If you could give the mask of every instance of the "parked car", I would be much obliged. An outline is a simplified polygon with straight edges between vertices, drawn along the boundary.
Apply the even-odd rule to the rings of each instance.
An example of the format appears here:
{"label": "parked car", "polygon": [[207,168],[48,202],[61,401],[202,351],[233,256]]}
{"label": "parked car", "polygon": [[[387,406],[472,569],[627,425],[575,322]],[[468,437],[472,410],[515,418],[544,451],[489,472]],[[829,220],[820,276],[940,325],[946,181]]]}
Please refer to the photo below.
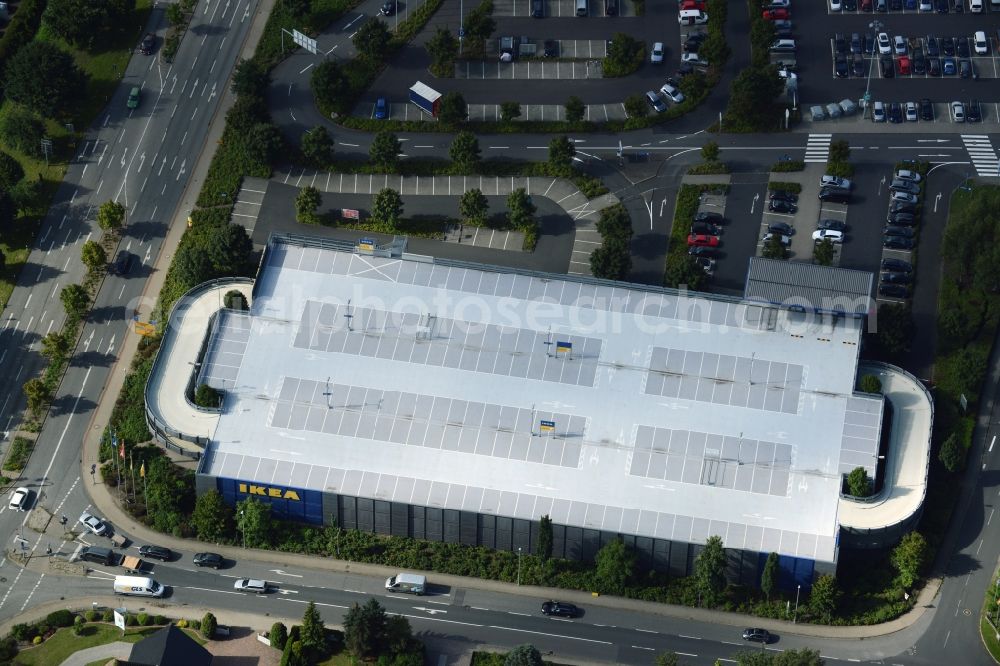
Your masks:
{"label": "parked car", "polygon": [[848,78],[850,71],[850,67],[845,56],[839,55],[835,57],[834,64],[834,73],[837,78]]}
{"label": "parked car", "polygon": [[969,41],[967,37],[962,36],[956,39],[955,44],[955,52],[959,58],[969,58],[971,55],[971,50]]}
{"label": "parked car", "polygon": [[930,99],[924,98],[919,101],[921,120],[931,121],[934,120],[934,116],[933,105]]}
{"label": "parked car", "polygon": [[976,78],[971,60],[969,59],[961,59],[959,62],[959,77],[965,79]]}
{"label": "parked car", "polygon": [[844,189],[831,187],[827,187],[820,190],[818,197],[821,201],[844,204],[850,203],[850,191]]}
{"label": "parked car", "polygon": [[789,10],[785,8],[770,8],[762,10],[762,17],[767,20],[787,20],[791,18],[791,15]]}
{"label": "parked car", "polygon": [[812,235],[814,242],[821,242],[825,240],[829,240],[835,244],[839,244],[843,242],[844,237],[844,233],[841,231],[830,229],[817,229]]}
{"label": "parked car", "polygon": [[141,54],[146,55],[151,55],[155,45],[155,35],[152,33],[147,33],[141,40],[139,49]]}
{"label": "parked car", "polygon": [[685,98],[684,94],[674,85],[667,83],[660,88],[660,92],[674,103],[678,104],[683,102]]}
{"label": "parked car", "polygon": [[917,198],[915,195],[905,192],[895,191],[890,193],[890,199],[894,201],[903,201],[916,204],[917,202]]}
{"label": "parked car", "polygon": [[571,603],[554,601],[549,600],[543,603],[541,607],[541,612],[547,616],[555,616],[571,618],[577,617],[580,613],[580,609],[575,605]]}
{"label": "parked car", "polygon": [[953,101],[950,106],[953,123],[959,123],[965,122],[965,111],[964,104],[960,101]]}
{"label": "parked car", "polygon": [[911,250],[916,246],[914,239],[898,236],[885,236],[883,239],[883,247],[889,249]]}
{"label": "parked car", "polygon": [[941,63],[940,58],[934,57],[928,59],[928,75],[936,77],[941,75]]}
{"label": "parked car", "polygon": [[947,57],[942,58],[942,74],[945,76],[952,76],[956,75],[957,71],[957,67],[955,59],[951,57]]}
{"label": "parked car", "polygon": [[879,286],[878,292],[880,296],[884,296],[898,298],[907,298],[909,295],[909,289],[904,285],[884,283]]}
{"label": "parked car", "polygon": [[784,214],[791,214],[795,213],[797,209],[796,205],[784,200],[773,200],[769,200],[768,209],[773,212]]}
{"label": "parked car", "polygon": [[725,223],[725,219],[721,214],[714,212],[699,212],[694,216],[693,221],[700,222],[709,222],[716,225],[721,225]]}
{"label": "parked car", "polygon": [[778,237],[782,245],[788,247],[791,243],[791,237],[783,234],[778,234],[768,233],[763,236],[761,240],[765,243],[767,243],[771,241],[774,236]]}
{"label": "parked car", "polygon": [[662,42],[657,42],[653,44],[651,51],[650,60],[652,64],[662,64],[664,60],[664,50]]}
{"label": "parked car", "polygon": [[908,51],[907,43],[905,38],[900,35],[895,35],[893,39],[893,50],[896,55],[906,55]]}
{"label": "parked car", "polygon": [[906,238],[916,238],[916,230],[910,227],[909,227],[887,225],[883,227],[883,236],[898,236]]}
{"label": "parked car", "polygon": [[881,263],[881,269],[888,271],[910,273],[913,271],[912,265],[910,263],[903,260],[892,258],[884,258]]}
{"label": "parked car", "polygon": [[884,271],[880,275],[880,282],[891,284],[908,284],[912,283],[912,274],[903,272]]}
{"label": "parked car", "polygon": [[705,273],[709,275],[713,274],[716,263],[715,259],[704,256],[696,256],[692,259],[697,265],[703,269]]}
{"label": "parked car", "polygon": [[169,548],[153,545],[144,545],[139,547],[138,551],[140,556],[147,559],[155,559],[166,562],[173,559],[173,553]]}
{"label": "parked car", "polygon": [[966,122],[979,122],[982,120],[980,100],[972,99],[966,109]]}
{"label": "parked car", "polygon": [[939,42],[937,38],[933,35],[927,35],[924,39],[924,45],[928,56],[936,57],[940,55]]}
{"label": "parked car", "polygon": [[884,32],[880,32],[877,36],[877,46],[879,54],[883,55],[892,54],[892,45],[888,34]]}
{"label": "parked car", "polygon": [[791,203],[796,203],[798,200],[798,195],[784,190],[775,190],[770,193],[769,200],[779,200]]}
{"label": "parked car", "polygon": [[788,223],[780,222],[770,223],[768,227],[768,232],[772,233],[776,233],[788,236],[794,235],[795,231],[794,227]]}
{"label": "parked car", "polygon": [[658,113],[662,113],[667,109],[666,105],[656,92],[652,91],[647,91],[644,96],[649,105]]}
{"label": "parked car", "polygon": [[918,122],[918,108],[916,102],[905,102],[905,120],[908,122]]}
{"label": "parked car", "polygon": [[882,78],[894,78],[895,74],[895,63],[891,55],[880,56],[879,62]]}
{"label": "parked car", "polygon": [[856,77],[860,78],[866,76],[866,65],[864,57],[859,54],[854,56],[851,67],[851,74]]}
{"label": "parked car", "polygon": [[853,189],[853,182],[850,180],[842,177],[826,174],[821,177],[820,186],[821,188],[826,187],[834,187],[848,190]]}
{"label": "parked car", "polygon": [[887,222],[890,224],[900,226],[917,226],[917,219],[914,213],[905,212],[889,212],[887,216]]}
{"label": "parked car", "polygon": [[8,507],[10,510],[21,511],[25,510],[30,496],[30,489],[23,487],[17,487],[11,494]]}
{"label": "parked car", "polygon": [[720,239],[718,236],[703,234],[690,234],[688,237],[687,242],[689,246],[697,246],[716,247],[720,244]]}
{"label": "parked car", "polygon": [[897,124],[903,122],[903,114],[901,104],[894,102],[889,105],[888,114],[888,118],[889,122]]}
{"label": "parked car", "polygon": [[880,101],[874,101],[872,109],[872,121],[877,123],[886,122],[886,111],[885,104]]}
{"label": "parked car", "polygon": [[743,640],[747,641],[758,642],[766,644],[771,641],[771,635],[767,630],[759,628],[745,628],[742,634]]}
{"label": "parked car", "polygon": [[699,222],[697,221],[692,223],[690,230],[690,234],[696,234],[717,236],[720,234],[720,230],[718,226],[708,222]]}
{"label": "parked car", "polygon": [[916,207],[914,203],[899,201],[891,201],[889,209],[890,213],[897,212],[902,212],[913,213],[916,211]]}
{"label": "parked car", "polygon": [[374,118],[379,120],[388,118],[388,105],[386,99],[383,97],[378,97],[374,106]]}
{"label": "parked car", "polygon": [[973,42],[975,53],[978,55],[986,55],[989,50],[989,42],[984,31],[978,31],[974,33]]}
{"label": "parked car", "polygon": [[830,219],[824,219],[819,221],[818,225],[818,229],[823,230],[831,230],[845,232],[847,228],[847,225],[845,221]]}
{"label": "parked car", "polygon": [[224,558],[218,554],[210,552],[202,552],[194,555],[193,560],[193,565],[201,567],[210,567],[215,569],[219,569],[223,567],[225,562]]}
{"label": "parked car", "polygon": [[853,54],[862,54],[862,39],[860,34],[856,32],[851,34],[850,43],[850,52]]}
{"label": "parked car", "polygon": [[696,257],[711,258],[716,256],[716,250],[713,248],[705,246],[692,246],[688,248],[688,255]]}
{"label": "parked car", "polygon": [[948,56],[954,56],[956,52],[954,39],[950,37],[945,37],[940,40],[940,45],[943,55]]}
{"label": "parked car", "polygon": [[916,182],[909,179],[894,178],[890,183],[889,188],[892,191],[901,191],[908,192],[912,194],[918,194],[921,190],[921,186]]}

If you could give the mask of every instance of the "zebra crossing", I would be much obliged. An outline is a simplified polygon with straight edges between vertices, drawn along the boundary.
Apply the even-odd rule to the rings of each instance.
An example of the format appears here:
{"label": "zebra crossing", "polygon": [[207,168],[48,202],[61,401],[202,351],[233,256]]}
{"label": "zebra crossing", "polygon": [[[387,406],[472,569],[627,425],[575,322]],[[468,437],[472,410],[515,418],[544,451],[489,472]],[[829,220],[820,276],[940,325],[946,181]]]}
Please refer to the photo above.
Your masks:
{"label": "zebra crossing", "polygon": [[997,177],[1000,173],[998,173],[998,156],[992,145],[989,135],[968,135],[962,134],[961,138],[969,154],[977,175],[985,177]]}
{"label": "zebra crossing", "polygon": [[807,139],[804,162],[809,163],[825,163],[828,161],[830,145],[832,140],[832,134],[814,134],[810,133]]}

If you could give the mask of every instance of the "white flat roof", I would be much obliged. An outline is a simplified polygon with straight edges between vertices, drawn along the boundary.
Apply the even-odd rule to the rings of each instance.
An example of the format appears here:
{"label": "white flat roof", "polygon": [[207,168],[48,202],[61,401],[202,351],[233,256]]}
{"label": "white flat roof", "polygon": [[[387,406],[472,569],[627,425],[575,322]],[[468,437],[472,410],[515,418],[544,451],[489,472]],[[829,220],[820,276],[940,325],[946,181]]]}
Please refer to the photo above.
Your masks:
{"label": "white flat roof", "polygon": [[853,394],[861,321],[835,320],[700,294],[685,294],[555,275],[523,274],[420,257],[374,257],[333,248],[273,242],[257,282],[250,314],[225,313],[202,368],[203,380],[227,390],[226,403],[201,470],[210,475],[394,501],[537,520],[546,513],[557,523],[695,543],[720,534],[727,547],[835,561],[841,452],[861,404]]}

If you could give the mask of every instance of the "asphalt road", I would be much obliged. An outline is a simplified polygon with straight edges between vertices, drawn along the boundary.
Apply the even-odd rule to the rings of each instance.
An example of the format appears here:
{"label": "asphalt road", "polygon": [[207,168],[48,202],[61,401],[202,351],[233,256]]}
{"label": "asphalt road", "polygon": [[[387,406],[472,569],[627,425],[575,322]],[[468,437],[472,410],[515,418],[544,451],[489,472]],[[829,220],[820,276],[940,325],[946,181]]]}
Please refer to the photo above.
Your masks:
{"label": "asphalt road", "polygon": [[[5,312],[0,341],[0,375],[11,379],[4,383],[0,421],[8,429],[23,407],[21,384],[43,367],[38,341],[50,330],[59,330],[65,317],[57,295],[64,285],[81,282],[85,270],[79,259],[82,242],[101,233],[93,219],[98,205],[113,198],[127,206],[127,224],[120,246],[135,255],[130,275],[106,277],[82,331],[81,342],[56,395],[21,482],[36,491],[35,501],[75,518],[88,503],[79,478],[81,443],[123,337],[129,334],[132,313],[138,305],[151,262],[161,250],[161,242],[187,182],[188,174],[204,145],[206,132],[249,26],[256,0],[240,0],[230,3],[212,2],[200,5],[172,66],[162,63],[158,57],[137,55],[130,61],[123,81],[74,158]],[[22,574],[8,562],[2,568],[15,570],[0,574],[14,580],[0,599],[0,614],[10,613],[34,592],[33,573]],[[11,538],[23,521],[23,513],[0,513],[0,532]],[[125,105],[128,88],[138,85],[143,89],[141,106],[130,112]],[[163,34],[163,10],[155,9],[147,29]],[[41,538],[33,539],[25,546],[33,552],[46,547]]]}

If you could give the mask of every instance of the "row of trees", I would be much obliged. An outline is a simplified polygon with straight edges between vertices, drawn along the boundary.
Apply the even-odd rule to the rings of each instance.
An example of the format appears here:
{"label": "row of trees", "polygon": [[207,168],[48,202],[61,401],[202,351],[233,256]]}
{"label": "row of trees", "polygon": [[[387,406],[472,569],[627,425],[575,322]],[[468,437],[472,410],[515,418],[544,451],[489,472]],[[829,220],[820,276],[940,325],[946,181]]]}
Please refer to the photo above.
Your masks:
{"label": "row of trees", "polygon": [[630,245],[633,233],[630,216],[622,203],[601,210],[596,227],[602,238],[602,244],[593,251],[590,256],[591,271],[595,277],[616,280],[624,280],[631,270],[631,249]]}
{"label": "row of trees", "polygon": [[776,112],[775,100],[783,90],[783,81],[777,76],[776,68],[769,63],[769,49],[776,35],[773,23],[762,18],[762,9],[767,3],[763,0],[749,0],[750,16],[751,64],[736,76],[730,87],[730,94],[722,125],[729,131],[762,131],[774,129],[779,116]]}

